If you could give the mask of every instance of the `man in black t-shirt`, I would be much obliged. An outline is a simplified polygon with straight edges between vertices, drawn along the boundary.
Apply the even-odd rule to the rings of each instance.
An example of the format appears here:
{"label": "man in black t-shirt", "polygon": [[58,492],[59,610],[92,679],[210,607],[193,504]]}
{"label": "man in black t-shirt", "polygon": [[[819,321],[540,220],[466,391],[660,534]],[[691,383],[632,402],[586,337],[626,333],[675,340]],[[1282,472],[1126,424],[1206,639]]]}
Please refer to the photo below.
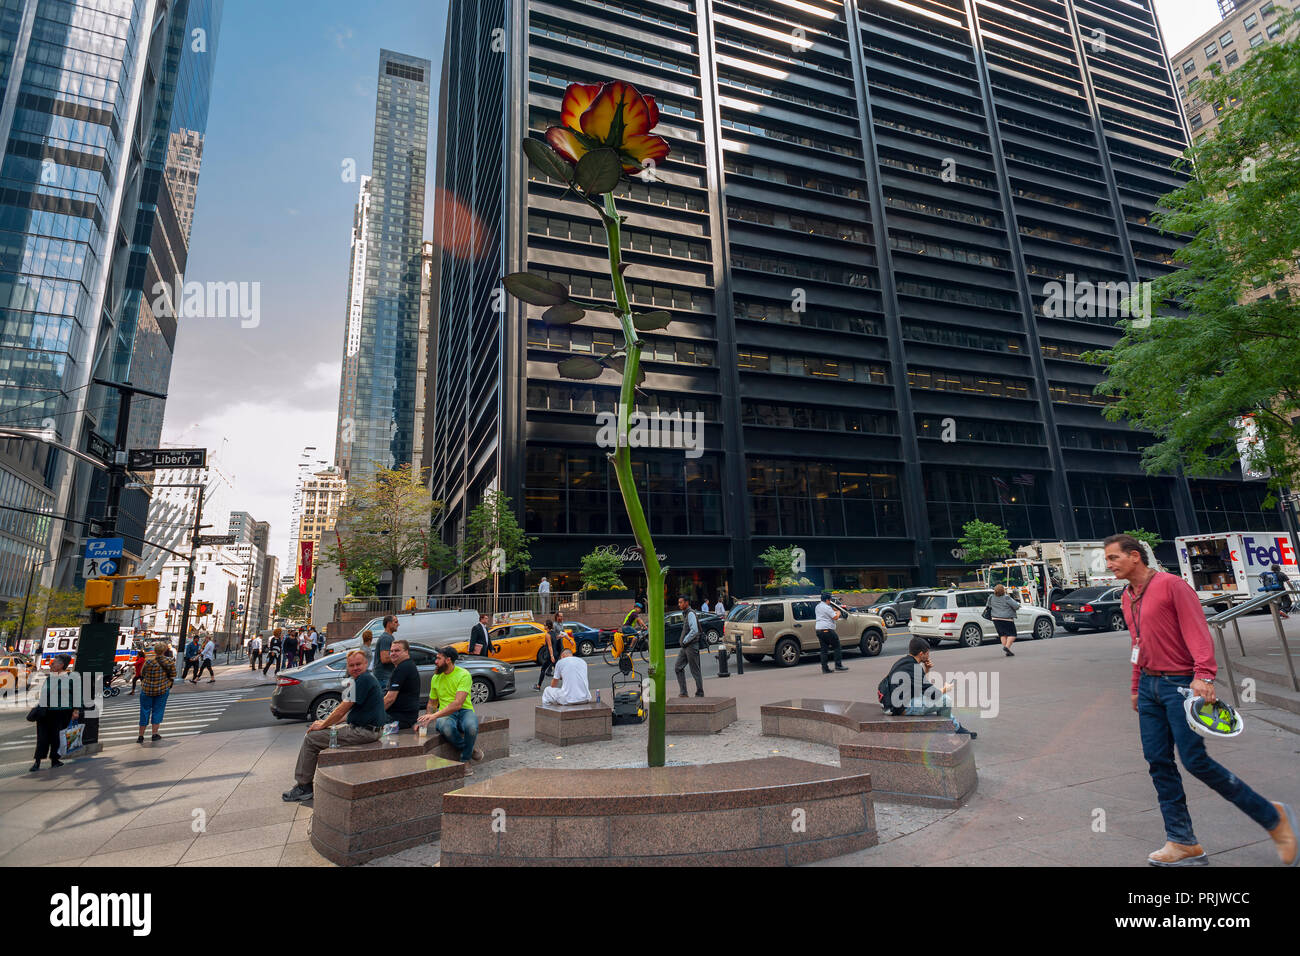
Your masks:
{"label": "man in black t-shirt", "polygon": [[410,728],[418,717],[421,709],[420,679],[417,667],[411,659],[408,641],[395,638],[390,649],[390,658],[396,665],[390,677],[383,701],[389,721],[397,721],[400,730]]}

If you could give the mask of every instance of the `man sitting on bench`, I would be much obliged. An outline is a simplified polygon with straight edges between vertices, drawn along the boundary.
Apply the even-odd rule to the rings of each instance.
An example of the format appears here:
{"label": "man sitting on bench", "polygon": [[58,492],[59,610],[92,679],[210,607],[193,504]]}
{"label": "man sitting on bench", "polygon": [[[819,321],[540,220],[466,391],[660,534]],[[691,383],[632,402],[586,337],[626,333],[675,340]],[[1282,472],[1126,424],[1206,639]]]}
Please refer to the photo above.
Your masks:
{"label": "man sitting on bench", "polygon": [[893,715],[924,716],[930,715],[948,717],[952,720],[954,732],[976,738],[977,734],[963,727],[951,713],[953,702],[950,692],[954,688],[951,683],[940,688],[926,677],[931,669],[929,641],[919,636],[910,639],[908,654],[896,661],[878,687],[878,696],[885,712]]}
{"label": "man sitting on bench", "polygon": [[548,687],[544,689],[542,696],[542,705],[561,705],[587,703],[591,701],[591,697],[588,680],[588,666],[586,662],[574,656],[573,651],[566,647],[561,652],[560,660],[555,666],[554,676]]}

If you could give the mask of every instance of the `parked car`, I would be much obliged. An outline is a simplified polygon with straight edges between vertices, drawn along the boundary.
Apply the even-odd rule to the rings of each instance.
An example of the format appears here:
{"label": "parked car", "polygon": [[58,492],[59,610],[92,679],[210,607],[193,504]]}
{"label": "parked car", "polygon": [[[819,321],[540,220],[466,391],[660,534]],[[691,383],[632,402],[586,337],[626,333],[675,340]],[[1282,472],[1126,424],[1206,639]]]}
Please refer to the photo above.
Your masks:
{"label": "parked car", "polygon": [[1125,587],[1112,585],[1091,587],[1074,590],[1053,602],[1051,608],[1054,620],[1068,631],[1074,632],[1083,627],[1098,630],[1123,631],[1128,628],[1122,610],[1122,595]]}
{"label": "parked car", "polygon": [[0,657],[0,692],[14,691],[21,683],[24,690],[30,689],[32,675],[36,670],[33,661],[25,655],[14,652]]}
{"label": "parked car", "polygon": [[[346,677],[346,655],[336,652],[317,659],[309,664],[281,671],[271,696],[270,710],[277,719],[302,718],[312,720],[325,719],[342,699],[343,681]],[[478,656],[465,655],[458,658],[457,665],[469,671],[472,681],[470,700],[476,705],[511,695],[515,692],[515,674],[512,665]],[[427,698],[434,669],[435,648],[412,642],[410,646],[411,659],[416,665],[420,676],[422,697]],[[351,649],[334,645],[340,650]]]}
{"label": "parked car", "polygon": [[[459,640],[467,641],[471,630],[478,622],[478,613],[470,610],[437,610],[396,614],[398,622],[397,637],[408,640],[419,641],[436,647]],[[383,633],[383,615],[374,618],[358,628],[352,637],[342,641],[329,643],[330,649],[339,649],[352,642],[349,646],[359,646],[361,631],[370,630],[376,639]]]}
{"label": "parked car", "polygon": [[[716,645],[722,640],[724,623],[724,617],[715,613],[696,611],[697,620],[703,639],[701,651],[705,651],[710,646]],[[665,648],[680,647],[680,642],[683,631],[684,613],[676,608],[669,608],[665,614]],[[607,647],[612,642],[616,627],[606,627],[599,631],[600,647]]]}
{"label": "parked car", "polygon": [[[978,647],[987,639],[994,639],[997,635],[993,622],[984,618],[983,613],[992,589],[953,589],[929,591],[919,596],[914,604],[908,626],[910,634],[927,639],[932,647],[936,647],[945,640],[952,640],[968,647]],[[1035,605],[1022,604],[1017,614],[1016,627],[1018,635],[1038,639],[1050,638],[1054,634],[1055,624],[1051,612]]]}
{"label": "parked car", "polygon": [[[489,635],[494,648],[491,659],[514,664],[541,663],[546,631],[542,625],[535,622],[502,623],[489,629]],[[460,654],[468,654],[468,636],[462,640],[449,643]],[[567,632],[563,644],[577,654],[577,647],[574,637]]]}
{"label": "parked car", "polygon": [[[754,664],[769,654],[782,666],[795,666],[804,655],[818,652],[820,645],[815,630],[815,610],[818,600],[807,597],[748,598],[736,605],[728,615],[723,630],[723,644],[731,651],[738,645],[746,660]],[[878,615],[852,611],[834,602],[830,603],[842,613],[835,626],[843,647],[859,649],[863,656],[875,656],[881,653],[886,638],[885,621]]]}
{"label": "parked car", "polygon": [[891,628],[900,623],[906,624],[909,619],[911,610],[917,597],[932,590],[932,586],[905,589],[879,595],[875,602],[866,608],[866,612],[880,616],[887,627]]}
{"label": "parked car", "polygon": [[600,629],[590,627],[580,622],[569,621],[565,620],[562,624],[563,629],[573,637],[577,656],[586,657],[593,655],[602,646]]}

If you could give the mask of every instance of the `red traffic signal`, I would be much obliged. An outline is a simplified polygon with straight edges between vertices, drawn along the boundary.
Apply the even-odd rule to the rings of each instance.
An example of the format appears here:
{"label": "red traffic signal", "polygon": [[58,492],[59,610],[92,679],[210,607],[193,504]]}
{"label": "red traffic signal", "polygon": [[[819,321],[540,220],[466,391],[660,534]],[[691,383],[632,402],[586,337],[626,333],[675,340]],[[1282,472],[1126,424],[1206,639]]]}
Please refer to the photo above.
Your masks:
{"label": "red traffic signal", "polygon": [[201,601],[197,603],[196,612],[197,616],[206,616],[212,612],[212,603],[209,601]]}

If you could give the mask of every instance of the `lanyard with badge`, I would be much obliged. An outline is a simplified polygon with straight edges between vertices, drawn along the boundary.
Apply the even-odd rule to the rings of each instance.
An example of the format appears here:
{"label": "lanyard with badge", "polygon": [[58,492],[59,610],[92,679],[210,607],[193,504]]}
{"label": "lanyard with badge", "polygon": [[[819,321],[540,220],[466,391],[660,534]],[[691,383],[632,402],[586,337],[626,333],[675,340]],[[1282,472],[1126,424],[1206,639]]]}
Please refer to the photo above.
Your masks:
{"label": "lanyard with badge", "polygon": [[[1140,630],[1141,605],[1146,596],[1152,581],[1158,572],[1153,572],[1148,578],[1142,590],[1141,595],[1137,595],[1135,591],[1130,595],[1130,615],[1132,619],[1132,630],[1134,641],[1131,657],[1131,663],[1136,665],[1138,661],[1141,641]],[[1131,583],[1128,588],[1133,591]]]}

